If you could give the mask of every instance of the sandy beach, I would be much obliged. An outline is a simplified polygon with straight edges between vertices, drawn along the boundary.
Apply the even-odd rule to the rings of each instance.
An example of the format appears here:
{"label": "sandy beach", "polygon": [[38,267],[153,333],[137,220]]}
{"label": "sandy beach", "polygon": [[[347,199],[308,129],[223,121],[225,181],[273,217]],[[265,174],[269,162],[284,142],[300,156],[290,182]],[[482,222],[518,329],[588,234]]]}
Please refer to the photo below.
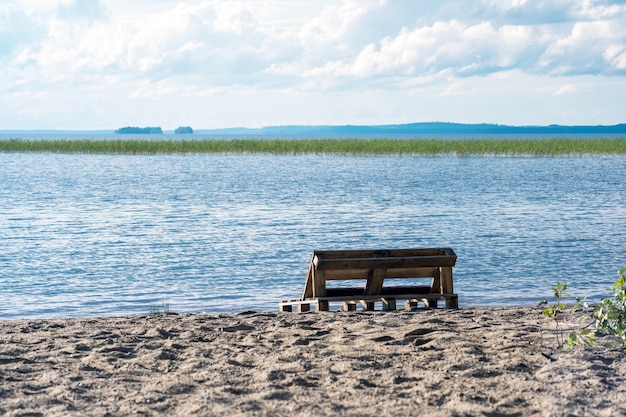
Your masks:
{"label": "sandy beach", "polygon": [[426,413],[432,416],[626,416],[626,351],[606,349],[601,343],[593,349],[557,350],[553,324],[535,307],[465,308],[458,310],[428,310],[415,312],[271,313],[152,315],[132,317],[1,321],[0,360],[0,416],[114,416],[137,415],[153,416],[224,415],[301,416],[406,416]]}

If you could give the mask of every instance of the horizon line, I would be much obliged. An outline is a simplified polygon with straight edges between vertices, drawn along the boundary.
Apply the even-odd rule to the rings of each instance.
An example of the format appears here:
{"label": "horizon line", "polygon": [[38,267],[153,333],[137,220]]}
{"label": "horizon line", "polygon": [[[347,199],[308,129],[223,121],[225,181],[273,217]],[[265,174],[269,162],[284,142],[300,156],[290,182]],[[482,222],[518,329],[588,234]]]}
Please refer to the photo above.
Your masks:
{"label": "horizon line", "polygon": [[[266,129],[295,128],[321,129],[346,128],[398,128],[415,126],[416,127],[428,125],[440,125],[444,130],[446,125],[459,128],[466,127],[481,127],[501,129],[511,128],[512,129],[542,129],[559,128],[563,129],[592,128],[609,128],[624,127],[626,132],[626,123],[608,124],[599,124],[593,125],[589,124],[573,125],[552,124],[542,125],[514,125],[482,122],[477,123],[445,122],[436,121],[432,122],[416,122],[389,124],[376,124],[370,125],[348,124],[335,125],[327,124],[298,124],[270,125],[259,127],[254,127],[238,126],[215,128],[192,128],[194,132],[201,131],[217,131],[240,130],[258,131]],[[17,133],[113,133],[119,128],[95,129],[86,129],[39,128],[35,129],[0,129],[0,133],[4,134]],[[163,129],[164,132],[173,132],[176,128],[171,129]],[[182,124],[180,127],[188,127]]]}

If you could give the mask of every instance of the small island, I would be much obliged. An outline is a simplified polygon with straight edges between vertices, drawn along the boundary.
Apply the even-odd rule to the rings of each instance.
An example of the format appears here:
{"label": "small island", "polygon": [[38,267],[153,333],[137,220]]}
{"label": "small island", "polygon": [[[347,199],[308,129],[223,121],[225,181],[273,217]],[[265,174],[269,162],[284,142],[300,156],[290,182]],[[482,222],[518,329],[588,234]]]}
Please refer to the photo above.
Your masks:
{"label": "small island", "polygon": [[115,131],[116,134],[163,134],[161,127],[123,127],[116,130]]}
{"label": "small island", "polygon": [[175,135],[176,134],[193,134],[193,130],[191,127],[187,126],[181,126],[174,130]]}

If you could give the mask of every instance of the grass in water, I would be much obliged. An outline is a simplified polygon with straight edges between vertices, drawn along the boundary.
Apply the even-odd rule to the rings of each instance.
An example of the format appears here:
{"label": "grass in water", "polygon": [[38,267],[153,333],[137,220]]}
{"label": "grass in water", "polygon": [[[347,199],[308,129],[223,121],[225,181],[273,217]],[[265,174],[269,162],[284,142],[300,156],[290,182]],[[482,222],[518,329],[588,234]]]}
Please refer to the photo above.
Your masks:
{"label": "grass in water", "polygon": [[148,313],[148,314],[153,315],[171,314],[172,312],[168,303],[164,303],[160,306],[150,306]]}
{"label": "grass in water", "polygon": [[219,153],[248,154],[314,154],[337,155],[405,155],[438,156],[448,155],[463,156],[535,156],[540,157],[602,155],[626,155],[626,138],[614,139],[564,139],[526,140],[446,140],[412,139],[405,140],[389,139],[341,139],[269,140],[242,139],[238,140],[184,140],[180,141],[164,140],[25,140],[16,139],[0,140],[0,152],[36,152],[102,154],[215,154]]}

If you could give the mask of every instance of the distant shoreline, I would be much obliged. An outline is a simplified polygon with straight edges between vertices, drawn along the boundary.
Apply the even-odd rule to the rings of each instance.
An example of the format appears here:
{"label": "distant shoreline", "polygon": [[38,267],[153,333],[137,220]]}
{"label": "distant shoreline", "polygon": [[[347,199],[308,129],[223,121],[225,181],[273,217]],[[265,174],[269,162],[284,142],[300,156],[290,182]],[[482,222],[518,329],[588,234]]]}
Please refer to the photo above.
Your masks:
{"label": "distant shoreline", "polygon": [[[368,134],[372,135],[389,134],[437,135],[476,134],[549,134],[553,135],[584,134],[626,134],[626,123],[611,125],[558,125],[536,126],[518,126],[482,123],[478,124],[471,124],[440,122],[421,122],[417,123],[377,125],[293,125],[271,126],[256,128],[238,127],[211,129],[194,129],[193,134],[240,135],[292,135],[296,136],[309,135],[335,135]],[[0,130],[0,134],[14,134],[18,135],[33,134],[114,134],[116,129],[103,130],[39,129],[24,130],[14,129]],[[166,134],[175,134],[175,129],[162,131]]]}

